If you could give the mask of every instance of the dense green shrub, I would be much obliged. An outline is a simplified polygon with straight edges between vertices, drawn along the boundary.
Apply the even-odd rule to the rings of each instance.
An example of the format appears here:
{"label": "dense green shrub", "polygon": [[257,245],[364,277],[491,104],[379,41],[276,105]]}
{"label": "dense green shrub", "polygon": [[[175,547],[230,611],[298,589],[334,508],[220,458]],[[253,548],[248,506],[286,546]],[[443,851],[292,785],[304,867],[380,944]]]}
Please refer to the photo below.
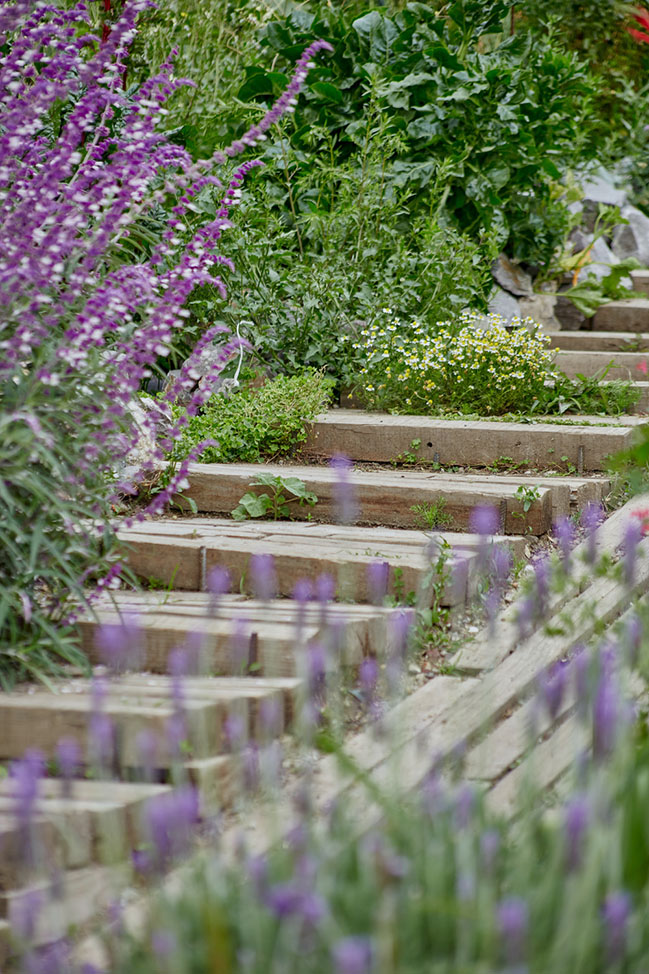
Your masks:
{"label": "dense green shrub", "polygon": [[[473,4],[465,0],[448,6],[444,17],[428,4],[411,3],[392,15],[376,8],[355,19],[342,7],[310,4],[264,26],[262,43],[273,52],[273,70],[251,64],[238,96],[265,104],[283,78],[281,69],[303,41],[314,33],[326,36],[334,46],[334,55],[318,75],[311,92],[299,100],[289,137],[298,165],[310,168],[315,154],[326,155],[332,143],[336,161],[363,154],[370,114],[376,105],[387,123],[386,136],[400,142],[400,151],[392,150],[384,181],[410,190],[409,212],[429,211],[429,188],[442,164],[446,165],[444,215],[457,226],[479,238],[484,229],[495,229],[500,245],[509,247],[515,256],[539,262],[547,260],[565,229],[562,209],[553,198],[552,184],[567,167],[580,166],[597,151],[596,138],[604,136],[592,111],[595,83],[580,59],[556,45],[551,37],[532,37],[528,34],[498,35],[493,47],[479,42],[484,31],[501,30],[501,20],[510,4]],[[296,212],[309,211],[310,193],[293,199]],[[324,131],[319,146],[313,147],[313,125]]]}
{"label": "dense green shrub", "polygon": [[405,413],[427,413],[445,411],[474,414],[600,412],[615,414],[628,410],[639,396],[630,383],[617,382],[601,387],[598,378],[567,379],[553,364],[554,353],[548,349],[549,339],[537,330],[529,319],[513,327],[505,327],[505,321],[495,314],[482,321],[474,313],[464,313],[455,321],[438,322],[433,329],[417,320],[405,324],[388,309],[383,309],[383,320],[361,329],[355,340],[347,337],[346,342],[357,354],[358,370],[356,384],[360,397],[371,407]]}
{"label": "dense green shrub", "polygon": [[197,458],[204,462],[256,462],[290,454],[306,437],[306,427],[326,406],[331,394],[331,383],[320,371],[306,370],[292,377],[280,376],[257,387],[249,382],[230,394],[216,393],[207,402],[200,413],[190,419],[182,437],[174,447],[171,459],[184,458],[193,447],[205,440],[216,440],[215,445],[207,446]]}

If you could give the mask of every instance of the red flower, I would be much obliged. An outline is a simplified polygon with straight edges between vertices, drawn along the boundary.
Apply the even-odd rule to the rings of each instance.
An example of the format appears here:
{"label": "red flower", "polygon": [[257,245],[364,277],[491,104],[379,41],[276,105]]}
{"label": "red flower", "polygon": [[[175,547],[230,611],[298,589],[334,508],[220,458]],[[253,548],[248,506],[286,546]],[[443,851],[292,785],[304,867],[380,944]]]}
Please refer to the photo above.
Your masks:
{"label": "red flower", "polygon": [[636,509],[631,512],[631,515],[641,521],[641,528],[643,536],[647,536],[649,533],[649,509]]}
{"label": "red flower", "polygon": [[635,40],[640,42],[649,43],[649,12],[645,9],[639,7],[633,15],[638,24],[646,30],[642,31],[629,27],[625,28]]}
{"label": "red flower", "polygon": [[637,364],[636,368],[644,374],[646,375],[648,371],[648,364],[646,359]]}

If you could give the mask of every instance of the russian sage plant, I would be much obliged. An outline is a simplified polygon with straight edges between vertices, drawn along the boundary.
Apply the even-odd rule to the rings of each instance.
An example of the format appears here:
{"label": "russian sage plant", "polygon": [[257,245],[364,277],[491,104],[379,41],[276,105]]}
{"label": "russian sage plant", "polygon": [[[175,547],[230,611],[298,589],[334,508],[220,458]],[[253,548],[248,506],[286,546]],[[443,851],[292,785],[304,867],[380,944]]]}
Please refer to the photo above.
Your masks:
{"label": "russian sage plant", "polygon": [[[229,262],[217,253],[219,237],[231,226],[229,211],[238,203],[245,174],[260,162],[246,161],[234,171],[215,215],[181,243],[178,234],[193,196],[207,185],[221,186],[214,169],[266,138],[265,133],[292,106],[316,52],[330,45],[316,40],[301,56],[286,90],[260,122],[231,145],[198,163],[158,131],[167,98],[184,83],[173,76],[173,55],[137,90],[124,90],[124,76],[139,14],[148,6],[146,0],[127,1],[118,20],[98,37],[92,35],[83,2],[66,11],[31,0],[14,0],[0,10],[0,398],[0,548],[0,680],[5,683],[19,675],[42,675],[52,668],[57,654],[80,663],[69,624],[93,580],[102,588],[115,583],[121,570],[112,553],[112,503],[128,486],[114,473],[116,462],[136,440],[130,415],[132,401],[160,355],[165,355],[186,320],[185,302],[195,286],[210,283],[226,294],[218,269]],[[206,383],[159,441],[160,458],[209,394],[209,386],[239,343],[227,339]],[[219,329],[214,325],[206,330],[166,398],[194,386],[193,362]],[[149,511],[160,509],[184,477],[190,455]],[[159,240],[147,243],[146,226],[152,212],[165,225]],[[154,413],[148,421],[154,438],[158,424]]]}

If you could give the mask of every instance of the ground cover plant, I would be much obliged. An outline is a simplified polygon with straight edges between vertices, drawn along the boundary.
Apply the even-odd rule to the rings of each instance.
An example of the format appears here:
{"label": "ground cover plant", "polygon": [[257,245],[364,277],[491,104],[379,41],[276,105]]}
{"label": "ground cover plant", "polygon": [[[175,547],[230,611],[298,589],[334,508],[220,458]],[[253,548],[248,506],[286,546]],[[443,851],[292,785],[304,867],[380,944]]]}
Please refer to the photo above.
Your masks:
{"label": "ground cover plant", "polygon": [[[254,385],[254,379],[244,379],[242,388],[227,396],[218,391],[208,399],[199,413],[191,418],[170,455],[172,461],[184,460],[190,453],[202,462],[258,462],[292,454],[306,438],[307,425],[328,405],[333,384],[322,372],[306,370],[299,374],[291,376],[280,375],[259,385]],[[207,441],[211,442],[197,451],[197,446]]]}
{"label": "ground cover plant", "polygon": [[498,315],[482,316],[465,312],[456,321],[438,322],[435,328],[417,320],[405,324],[386,307],[379,321],[359,330],[354,342],[348,336],[347,343],[356,352],[358,365],[356,387],[362,400],[372,407],[396,412],[428,414],[445,410],[456,413],[500,416],[507,413],[563,414],[568,412],[623,413],[639,398],[631,383],[617,382],[601,387],[598,381],[605,377],[568,379],[554,366],[554,354],[548,347],[550,340],[532,320],[507,322]]}
{"label": "ground cover plant", "polygon": [[[217,272],[226,260],[216,252],[222,231],[230,227],[229,212],[240,196],[240,184],[256,162],[243,163],[219,189],[219,205],[181,246],[177,234],[193,196],[205,186],[220,186],[213,170],[265,137],[304,83],[311,57],[327,44],[315,41],[300,59],[288,87],[275,106],[240,140],[199,164],[157,131],[168,96],[180,86],[169,61],[134,91],[123,86],[129,47],[145,2],[127,3],[114,23],[98,37],[91,33],[83,4],[66,11],[24,0],[4,5],[0,17],[1,50],[0,73],[0,230],[4,244],[0,264],[0,463],[2,470],[0,533],[3,555],[0,565],[0,679],[4,684],[20,676],[46,676],[61,658],[84,666],[84,658],[75,648],[69,624],[93,579],[101,588],[111,585],[121,570],[112,552],[114,499],[129,487],[114,474],[115,462],[134,440],[129,405],[159,357],[167,355],[188,314],[184,306],[195,287],[207,283],[225,291]],[[240,343],[225,340],[208,375],[208,387],[196,391],[159,446],[160,458],[209,394],[210,385]],[[169,401],[194,386],[191,355],[167,394]],[[149,509],[161,510],[184,475],[181,467]],[[197,357],[221,329],[218,325],[205,329],[194,353]],[[146,223],[151,214],[164,224],[159,239],[150,242]],[[158,427],[152,413],[151,433]]]}

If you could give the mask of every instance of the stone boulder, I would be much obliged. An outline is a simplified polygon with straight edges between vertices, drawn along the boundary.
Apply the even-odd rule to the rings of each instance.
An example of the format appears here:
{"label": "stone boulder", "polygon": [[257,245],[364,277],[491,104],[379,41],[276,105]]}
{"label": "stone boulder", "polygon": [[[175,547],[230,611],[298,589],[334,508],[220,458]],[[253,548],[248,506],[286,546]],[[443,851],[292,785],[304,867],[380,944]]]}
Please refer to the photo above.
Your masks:
{"label": "stone boulder", "polygon": [[145,395],[130,400],[129,408],[135,440],[124,455],[118,459],[114,467],[114,471],[117,481],[126,489],[135,489],[146,475],[161,468],[163,463],[158,457],[158,440],[168,434],[173,425],[172,413],[169,404]]}
{"label": "stone boulder", "polygon": [[512,318],[521,316],[520,304],[516,298],[506,291],[497,286],[492,293],[488,305],[488,311],[502,316],[507,321],[511,321]]}
{"label": "stone boulder", "polygon": [[529,274],[522,270],[520,266],[509,259],[505,254],[501,253],[493,263],[491,269],[492,275],[499,286],[510,294],[518,297],[531,295],[533,291],[532,280]]}
{"label": "stone boulder", "polygon": [[629,257],[634,257],[644,265],[649,267],[649,218],[641,211],[635,207],[629,205],[622,208],[621,213],[628,223],[617,226],[614,231],[611,247],[612,251],[619,260]]}

